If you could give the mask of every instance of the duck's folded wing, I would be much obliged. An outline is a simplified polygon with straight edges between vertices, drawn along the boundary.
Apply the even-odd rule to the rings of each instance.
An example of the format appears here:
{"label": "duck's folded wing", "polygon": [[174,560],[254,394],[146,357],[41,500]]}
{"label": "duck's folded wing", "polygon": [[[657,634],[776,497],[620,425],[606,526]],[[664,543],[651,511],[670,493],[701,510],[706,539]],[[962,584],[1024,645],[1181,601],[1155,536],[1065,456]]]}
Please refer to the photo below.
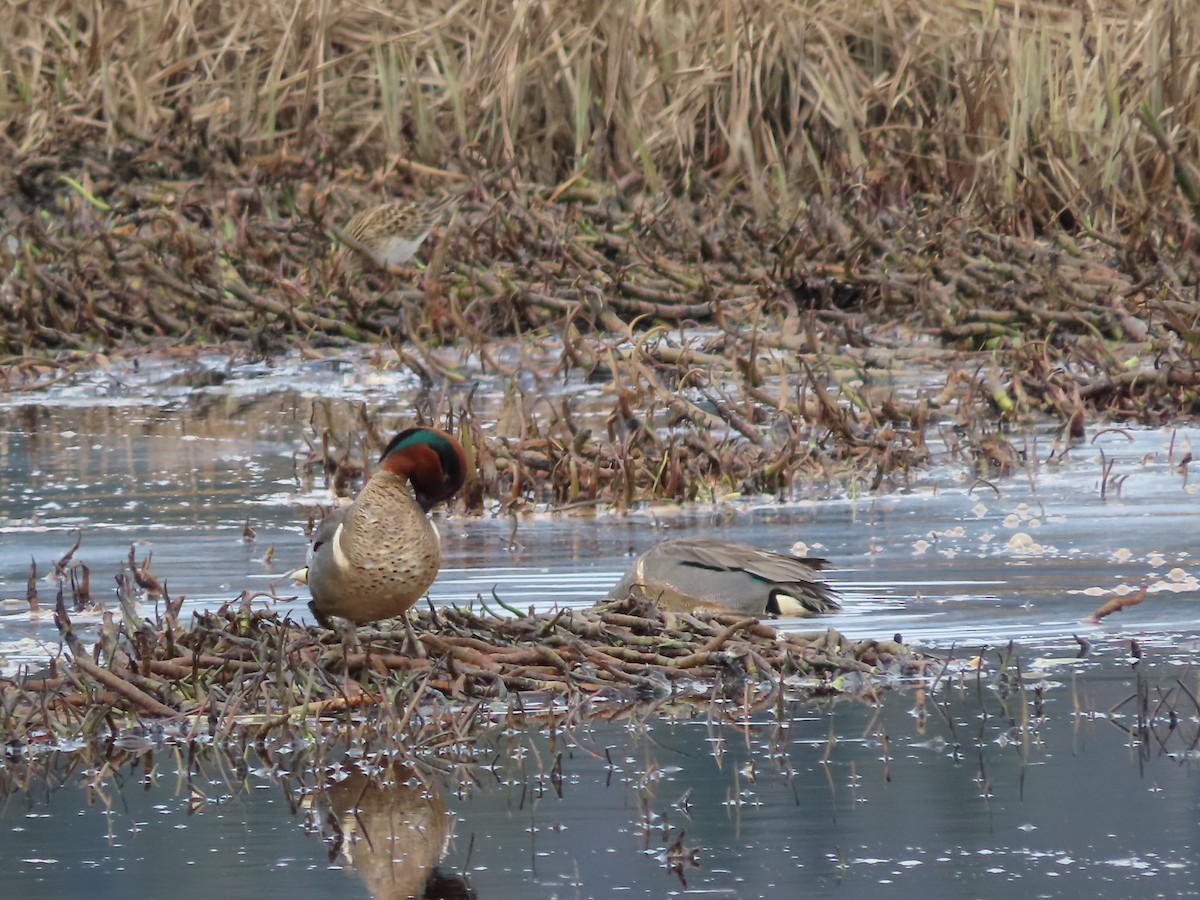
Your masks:
{"label": "duck's folded wing", "polygon": [[308,558],[310,563],[324,545],[333,540],[337,533],[339,527],[344,524],[349,512],[349,506],[341,506],[326,514],[317,526],[313,533],[308,551]]}
{"label": "duck's folded wing", "polygon": [[660,543],[645,553],[610,593],[610,597],[626,597],[633,589],[671,609],[690,609],[702,606],[726,608],[752,615],[776,614],[805,615],[834,611],[839,608],[832,589],[817,574],[827,561],[817,558],[801,558],[767,551],[746,545],[700,537],[670,540]]}
{"label": "duck's folded wing", "polygon": [[699,537],[678,539],[660,544],[649,552],[661,551],[674,557],[682,564],[720,570],[745,571],[763,580],[782,582],[817,579],[819,571],[828,567],[828,560],[817,557],[802,557],[765,550],[748,545],[708,538]]}

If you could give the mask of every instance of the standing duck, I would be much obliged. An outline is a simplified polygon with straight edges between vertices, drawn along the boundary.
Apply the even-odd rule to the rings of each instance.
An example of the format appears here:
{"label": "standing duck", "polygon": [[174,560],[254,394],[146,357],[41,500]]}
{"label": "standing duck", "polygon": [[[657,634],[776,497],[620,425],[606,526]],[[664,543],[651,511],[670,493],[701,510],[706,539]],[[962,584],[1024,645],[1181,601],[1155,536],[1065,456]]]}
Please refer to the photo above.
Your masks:
{"label": "standing duck", "polygon": [[773,552],[742,544],[704,537],[688,537],[663,541],[641,555],[617,585],[609,592],[608,599],[621,599],[632,595],[646,598],[671,611],[689,612],[698,608],[725,609],[753,616],[773,615],[808,616],[840,610],[832,588],[821,579],[818,572],[827,566],[827,560]]}
{"label": "standing duck", "polygon": [[307,583],[313,598],[309,607],[322,626],[330,627],[328,616],[336,616],[358,625],[403,615],[423,595],[436,576],[440,563],[440,541],[436,530],[426,515],[433,506],[452,497],[464,484],[467,465],[463,448],[452,435],[437,429],[420,427],[403,430],[390,441],[381,457],[378,471],[372,476],[351,504],[326,516],[313,534],[306,567],[294,575]]}

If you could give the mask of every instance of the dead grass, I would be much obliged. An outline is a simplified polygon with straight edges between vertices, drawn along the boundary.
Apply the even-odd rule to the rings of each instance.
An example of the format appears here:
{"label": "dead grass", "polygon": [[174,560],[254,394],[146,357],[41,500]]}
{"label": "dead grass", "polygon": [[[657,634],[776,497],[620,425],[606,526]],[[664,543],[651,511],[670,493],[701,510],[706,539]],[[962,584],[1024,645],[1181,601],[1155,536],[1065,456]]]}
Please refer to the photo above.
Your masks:
{"label": "dead grass", "polygon": [[829,197],[846,184],[864,181],[899,196],[954,196],[999,223],[1038,231],[1054,224],[1111,231],[1143,218],[1190,218],[1200,197],[1196,159],[1200,158],[1200,8],[1187,0],[1111,1],[1086,4],[914,0],[902,3],[782,2],[405,2],[362,3],[202,0],[45,4],[28,0],[0,8],[0,63],[6,74],[0,106],[11,156],[38,156],[63,140],[152,145],[171,127],[186,123],[212,152],[247,159],[320,144],[335,164],[376,168],[390,155],[439,166],[458,148],[477,144],[492,161],[516,160],[520,177],[551,184],[585,171],[594,180],[634,173],[652,190],[686,193],[699,183],[752,192],[761,208],[792,216],[813,191]]}
{"label": "dead grass", "polygon": [[[4,240],[0,247],[0,390],[33,390],[66,377],[109,348],[223,342],[266,356],[297,346],[359,342],[390,346],[432,386],[463,380],[436,351],[451,344],[486,356],[494,335],[551,335],[562,341],[561,376],[605,384],[612,414],[597,428],[566,404],[553,415],[519,390],[480,450],[486,496],[620,504],[725,491],[785,492],[798,482],[831,479],[878,486],[924,463],[926,437],[952,417],[965,436],[960,451],[1004,471],[1004,427],[1028,417],[1165,419],[1200,413],[1200,318],[1197,314],[1197,58],[1200,7],[1184,2],[1019,5],[922,1],[867,7],[844,3],[295,4],[178,3],[10,4],[0,9],[0,63],[5,67]],[[383,195],[439,193],[463,191],[462,211],[421,249],[429,268],[417,283],[374,273],[348,282],[328,260],[336,226]],[[871,382],[920,361],[944,368],[945,384],[903,403]]]}
{"label": "dead grass", "polygon": [[[7,744],[97,737],[117,716],[150,717],[185,725],[194,736],[257,729],[260,735],[315,718],[341,718],[357,710],[377,720],[395,746],[417,754],[472,737],[507,701],[510,720],[530,704],[571,718],[645,716],[657,708],[689,708],[732,721],[768,711],[786,701],[838,695],[871,700],[902,679],[918,681],[935,674],[942,665],[894,640],[849,641],[834,629],[785,635],[751,617],[730,613],[670,613],[645,600],[611,601],[592,608],[503,617],[462,608],[428,609],[412,616],[421,654],[401,652],[406,631],[362,632],[353,647],[336,634],[297,626],[287,618],[253,609],[250,596],[184,623],[177,618],[182,601],[162,596],[166,613],[155,622],[139,618],[128,600],[122,600],[123,620],[106,614],[97,646],[89,649],[75,633],[62,589],[54,612],[63,645],[43,675],[0,679],[0,738]],[[143,583],[131,553],[131,580]],[[593,700],[605,700],[603,709],[590,709]]]}

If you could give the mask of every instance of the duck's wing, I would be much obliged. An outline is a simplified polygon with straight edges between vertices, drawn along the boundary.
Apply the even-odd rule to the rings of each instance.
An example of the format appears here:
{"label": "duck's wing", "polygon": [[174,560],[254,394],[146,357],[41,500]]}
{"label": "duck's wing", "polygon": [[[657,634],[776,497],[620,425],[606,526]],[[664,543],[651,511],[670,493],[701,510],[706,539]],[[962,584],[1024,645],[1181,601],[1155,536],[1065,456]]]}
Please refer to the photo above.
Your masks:
{"label": "duck's wing", "polygon": [[665,540],[642,555],[609,595],[613,597],[627,596],[634,587],[674,609],[702,606],[724,607],[751,615],[777,614],[802,615],[831,612],[840,608],[833,590],[817,573],[828,564],[826,560],[814,557],[804,558],[769,551],[747,545],[703,537]]}
{"label": "duck's wing", "polygon": [[651,550],[675,557],[682,564],[727,571],[743,570],[763,580],[783,582],[799,579],[810,580],[818,577],[817,573],[829,566],[827,559],[816,557],[803,557],[761,549],[750,545],[704,537],[672,539],[661,543]]}
{"label": "duck's wing", "polygon": [[350,506],[342,505],[326,514],[314,531],[309,545],[307,557],[310,565],[322,547],[334,539],[340,526],[344,524],[350,511]]}

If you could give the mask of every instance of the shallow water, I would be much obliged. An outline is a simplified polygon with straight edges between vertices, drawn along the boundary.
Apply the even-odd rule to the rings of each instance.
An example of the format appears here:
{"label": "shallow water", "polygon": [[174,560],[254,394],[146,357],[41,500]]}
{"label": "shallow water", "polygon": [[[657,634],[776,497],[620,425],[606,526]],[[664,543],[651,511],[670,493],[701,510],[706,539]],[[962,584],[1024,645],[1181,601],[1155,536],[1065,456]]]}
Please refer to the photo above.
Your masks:
{"label": "shallow water", "polygon": [[[510,605],[589,604],[604,594],[636,554],[665,536],[703,532],[779,550],[801,541],[836,567],[830,576],[845,594],[845,611],[822,621],[856,638],[901,635],[931,645],[1067,639],[1073,634],[1171,635],[1200,625],[1193,521],[1198,509],[1197,485],[1174,467],[1198,436],[1195,428],[1093,431],[1093,441],[1072,451],[1065,462],[1039,465],[989,486],[976,485],[964,465],[948,461],[918,476],[908,488],[879,496],[725,500],[683,511],[665,507],[620,516],[597,512],[441,519],[445,567],[430,593],[435,603],[464,603],[496,593]],[[394,396],[414,394],[414,380],[403,372],[378,369],[357,358],[236,367],[216,358],[198,370],[145,367],[119,378],[109,373],[38,396],[35,404],[11,393],[0,405],[0,597],[13,600],[0,609],[0,652],[18,638],[54,638],[49,615],[31,621],[24,601],[31,557],[44,577],[83,529],[79,558],[92,569],[93,593],[102,597],[133,543],[140,559],[153,552],[153,567],[174,595],[186,594],[185,612],[235,599],[243,589],[304,595],[284,575],[304,562],[306,508],[331,503],[328,492],[303,478],[302,461],[311,448],[312,420],[348,430],[359,406],[383,411],[382,428],[401,427]],[[1082,622],[1108,591],[1132,591],[1145,580],[1149,599],[1096,626]],[[1034,460],[1048,457],[1051,437],[1034,433],[1020,439]],[[54,585],[42,578],[39,592],[43,609],[52,609]],[[1101,498],[1101,460],[1111,464],[1108,497]],[[287,608],[299,619],[307,615],[302,596]],[[241,538],[248,521],[258,534],[252,543]],[[195,388],[216,371],[219,383]],[[479,391],[479,403],[501,392]]]}
{"label": "shallow water", "polygon": [[[763,896],[795,884],[818,895],[919,890],[942,896],[1182,893],[1196,889],[1197,808],[1185,729],[1194,730],[1197,710],[1178,700],[1184,726],[1160,744],[1132,742],[1118,724],[1076,713],[1108,709],[1132,693],[1139,674],[1163,693],[1179,678],[1198,694],[1191,666],[1200,643],[1195,554],[1196,487],[1175,465],[1198,437],[1195,429],[1127,429],[1090,434],[1064,461],[976,487],[964,466],[947,458],[902,489],[878,497],[799,493],[787,500],[730,499],[687,510],[441,518],[445,567],[430,593],[435,603],[467,603],[496,594],[510,605],[589,604],[606,592],[635,554],[664,536],[704,532],[780,550],[799,542],[831,560],[846,609],[819,621],[855,638],[892,636],[962,657],[1015,640],[1022,664],[1075,657],[1078,634],[1099,647],[1088,661],[1051,663],[1044,722],[1031,737],[986,684],[943,692],[919,731],[914,690],[887,694],[878,708],[854,702],[787,709],[784,728],[765,722],[746,731],[652,718],[642,727],[594,724],[564,758],[562,798],[547,784],[545,735],[511,762],[506,735],[491,737],[502,767],[463,797],[443,792],[455,836],[441,870],[467,878],[481,896],[665,896],[697,891],[729,897]],[[398,428],[418,389],[412,376],[352,358],[238,367],[214,360],[116,369],[36,394],[0,397],[0,600],[0,667],[37,663],[58,645],[51,615],[55,586],[44,577],[82,528],[79,558],[92,569],[92,593],[113,605],[112,579],[132,545],[189,609],[213,608],[246,590],[298,595],[282,608],[303,619],[306,595],[283,576],[304,561],[306,507],[329,501],[301,475],[313,422],[348,428],[360,404]],[[302,896],[368,889],[290,807],[305,793],[269,766],[233,777],[219,773],[190,792],[167,747],[155,749],[156,777],[143,780],[137,766],[107,777],[101,794],[83,787],[93,776],[68,774],[61,788],[36,780],[3,806],[0,878],[30,897],[94,888],[98,871],[122,894],[167,882],[174,897],[261,888]],[[1145,581],[1147,600],[1095,625],[1084,621],[1108,591],[1133,591]],[[682,827],[701,864],[673,874],[657,855]],[[31,557],[37,562],[42,613],[30,616],[25,599]],[[1019,439],[1034,459],[1047,459],[1052,435],[1034,432]],[[1136,670],[1126,657],[1132,638],[1151,654]],[[1112,463],[1106,497],[1101,497],[1101,463]],[[690,811],[671,806],[690,788]],[[241,537],[248,520],[258,534],[251,543]],[[489,384],[479,402],[502,392]]]}
{"label": "shallow water", "polygon": [[[1106,641],[1090,659],[1045,661],[1026,675],[1044,689],[1040,716],[1031,690],[1004,698],[983,679],[949,677],[935,693],[889,691],[879,703],[793,704],[740,725],[647,716],[643,722],[594,722],[572,731],[491,732],[458,778],[424,774],[437,790],[432,802],[416,782],[385,769],[376,780],[363,777],[349,758],[336,757],[322,785],[303,784],[302,746],[275,748],[273,765],[235,747],[225,755],[132,737],[113,750],[110,765],[53,764],[54,779],[34,778],[0,808],[0,877],[16,897],[51,898],[80,892],[178,898],[245,895],[253,886],[276,896],[407,896],[436,868],[443,887],[470,888],[480,897],[779,897],[781,890],[812,896],[1183,896],[1200,889],[1195,761],[1196,718],[1176,678],[1197,693],[1196,674],[1178,659],[1153,652],[1134,667],[1117,641]],[[1171,730],[1162,706],[1155,729],[1134,740],[1136,703],[1125,703],[1110,720],[1104,714],[1140,689],[1189,713]],[[28,763],[10,758],[0,769],[0,783],[25,782]],[[683,838],[676,867],[668,848]]]}

